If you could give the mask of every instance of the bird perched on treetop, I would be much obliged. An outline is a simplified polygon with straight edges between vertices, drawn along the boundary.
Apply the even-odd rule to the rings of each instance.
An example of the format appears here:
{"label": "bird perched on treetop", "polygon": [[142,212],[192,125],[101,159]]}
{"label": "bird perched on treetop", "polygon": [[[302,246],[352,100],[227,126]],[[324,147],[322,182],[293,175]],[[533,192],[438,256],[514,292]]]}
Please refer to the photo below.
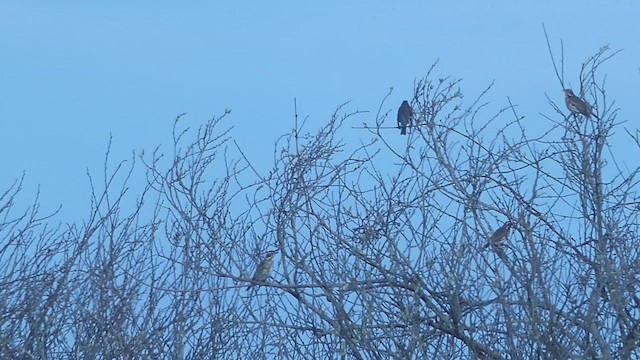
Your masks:
{"label": "bird perched on treetop", "polygon": [[412,126],[413,111],[411,107],[408,102],[409,101],[404,100],[401,105],[398,111],[397,120],[397,126],[401,131],[401,135],[406,135],[406,130],[407,126]]}
{"label": "bird perched on treetop", "polygon": [[574,116],[581,115],[585,115],[588,119],[592,114],[597,118],[592,111],[592,107],[586,102],[574,94],[573,89],[564,89],[565,97],[565,102],[567,107]]}
{"label": "bird perched on treetop", "polygon": [[[268,252],[265,257],[262,261],[258,266],[252,278],[252,282],[265,282],[271,275],[273,268],[274,257],[278,252],[278,250],[274,250]],[[248,291],[255,284],[251,284],[247,288]]]}
{"label": "bird perched on treetop", "polygon": [[513,225],[511,221],[508,221],[501,226],[501,227],[494,231],[492,235],[488,238],[488,243],[485,248],[490,245],[499,246],[503,244],[508,238],[511,229]]}

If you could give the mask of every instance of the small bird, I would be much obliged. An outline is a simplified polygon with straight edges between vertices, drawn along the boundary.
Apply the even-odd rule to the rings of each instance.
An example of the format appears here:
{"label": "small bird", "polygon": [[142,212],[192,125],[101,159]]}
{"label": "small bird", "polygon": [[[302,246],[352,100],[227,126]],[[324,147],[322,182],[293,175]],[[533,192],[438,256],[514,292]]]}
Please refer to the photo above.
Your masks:
{"label": "small bird", "polygon": [[503,244],[508,238],[511,229],[513,225],[510,221],[508,221],[505,223],[492,234],[488,240],[488,244],[484,247],[486,248],[490,245],[499,246]]}
{"label": "small bird", "polygon": [[[268,252],[265,257],[262,261],[258,266],[252,278],[252,282],[265,282],[271,275],[273,268],[274,257],[278,252],[278,250],[274,250]],[[253,283],[247,287],[247,291],[254,285]]]}
{"label": "small bird", "polygon": [[574,116],[581,115],[585,115],[588,119],[591,115],[595,115],[592,111],[592,107],[586,102],[574,94],[573,89],[564,89],[565,97],[565,102],[567,107]]}
{"label": "small bird", "polygon": [[401,131],[401,135],[406,135],[406,130],[407,126],[411,126],[413,115],[413,111],[411,107],[408,102],[409,101],[404,100],[401,105],[398,111],[397,120],[397,126]]}

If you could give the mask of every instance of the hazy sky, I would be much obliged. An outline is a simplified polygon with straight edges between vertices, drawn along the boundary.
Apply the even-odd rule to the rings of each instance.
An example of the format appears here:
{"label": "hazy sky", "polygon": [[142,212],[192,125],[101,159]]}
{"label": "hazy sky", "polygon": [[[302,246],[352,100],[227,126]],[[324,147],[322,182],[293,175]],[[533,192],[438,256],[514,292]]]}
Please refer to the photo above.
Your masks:
{"label": "hazy sky", "polygon": [[[507,95],[530,122],[532,131],[546,121],[540,114],[554,115],[544,93],[563,105],[563,95],[551,65],[542,28],[545,23],[556,53],[563,40],[567,82],[577,87],[580,64],[604,45],[624,50],[605,65],[609,95],[621,109],[619,119],[629,121],[625,126],[636,130],[640,103],[640,1],[508,1],[402,2],[379,1],[339,2],[267,1],[247,3],[232,1],[174,1],[46,2],[4,0],[0,4],[0,193],[25,170],[27,181],[22,200],[26,203],[40,186],[45,210],[63,205],[61,221],[87,216],[89,194],[86,168],[96,175],[101,173],[107,141],[113,134],[113,161],[131,158],[132,151],[150,151],[158,145],[168,146],[173,118],[186,111],[188,122],[194,127],[230,108],[229,124],[235,125],[232,136],[253,160],[270,162],[274,141],[293,126],[293,98],[297,98],[299,115],[308,117],[310,131],[325,123],[338,105],[351,100],[348,110],[376,110],[391,86],[395,89],[384,109],[394,111],[403,99],[410,98],[414,80],[422,76],[433,62],[439,59],[436,75],[463,78],[463,92],[472,97],[494,80],[496,85],[488,98],[497,108],[506,105]],[[373,114],[360,116],[354,125],[372,121]],[[353,137],[365,136],[354,129]]]}

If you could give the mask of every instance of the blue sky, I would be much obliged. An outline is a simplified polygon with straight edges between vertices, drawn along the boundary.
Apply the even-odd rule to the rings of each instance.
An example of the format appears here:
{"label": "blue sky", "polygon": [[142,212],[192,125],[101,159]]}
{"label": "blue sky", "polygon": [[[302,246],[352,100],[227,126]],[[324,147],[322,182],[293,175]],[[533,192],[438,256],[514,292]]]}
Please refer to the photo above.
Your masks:
{"label": "blue sky", "polygon": [[[390,86],[395,89],[384,109],[394,111],[403,99],[410,98],[414,79],[421,77],[435,60],[440,61],[435,74],[463,79],[463,92],[472,97],[494,80],[496,85],[488,98],[496,108],[504,106],[508,95],[530,122],[531,132],[542,131],[546,121],[539,113],[554,115],[545,98],[545,92],[562,104],[564,98],[550,62],[542,29],[544,21],[556,51],[563,39],[567,80],[576,87],[580,63],[604,44],[623,51],[603,67],[611,99],[615,99],[628,128],[635,130],[640,106],[640,1],[551,1],[423,2],[309,2],[277,1],[246,3],[228,1],[156,2],[44,2],[8,0],[0,3],[0,168],[0,192],[25,170],[27,178],[23,199],[26,205],[40,185],[42,208],[51,210],[62,204],[61,222],[85,216],[89,201],[89,187],[85,172],[100,175],[109,135],[113,135],[113,160],[129,159],[132,152],[170,145],[170,131],[175,116],[186,111],[188,123],[196,126],[230,108],[229,124],[235,126],[232,135],[253,161],[271,163],[274,141],[293,126],[293,99],[297,98],[299,115],[309,118],[309,131],[323,125],[339,104],[350,101],[349,110],[370,110],[373,114],[359,116],[356,124],[373,121],[373,116]],[[367,135],[354,130],[353,138]]]}

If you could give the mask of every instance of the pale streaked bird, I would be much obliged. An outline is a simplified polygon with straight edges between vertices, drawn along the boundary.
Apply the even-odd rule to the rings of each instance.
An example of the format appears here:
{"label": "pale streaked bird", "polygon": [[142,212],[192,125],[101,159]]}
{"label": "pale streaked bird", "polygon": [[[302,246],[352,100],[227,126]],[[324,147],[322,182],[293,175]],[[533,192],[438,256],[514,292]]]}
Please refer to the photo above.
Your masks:
{"label": "pale streaked bird", "polygon": [[[257,282],[261,283],[266,281],[271,275],[273,268],[274,257],[278,252],[276,249],[267,253],[265,257],[262,261],[258,266],[252,278],[252,282]],[[247,291],[256,284],[252,284],[247,287]]]}
{"label": "pale streaked bird", "polygon": [[397,119],[397,126],[401,131],[401,135],[406,135],[406,130],[407,126],[411,126],[413,115],[413,111],[411,107],[408,102],[409,101],[404,100],[398,110]]}
{"label": "pale streaked bird", "polygon": [[488,238],[488,244],[484,247],[488,247],[490,245],[499,246],[506,242],[508,238],[511,229],[513,225],[509,220],[501,226],[501,227],[494,231],[492,235]]}
{"label": "pale streaked bird", "polygon": [[592,111],[592,107],[586,102],[574,94],[573,90],[569,89],[564,90],[565,96],[565,102],[567,107],[574,116],[581,115],[585,115],[588,119],[591,115],[595,115]]}

